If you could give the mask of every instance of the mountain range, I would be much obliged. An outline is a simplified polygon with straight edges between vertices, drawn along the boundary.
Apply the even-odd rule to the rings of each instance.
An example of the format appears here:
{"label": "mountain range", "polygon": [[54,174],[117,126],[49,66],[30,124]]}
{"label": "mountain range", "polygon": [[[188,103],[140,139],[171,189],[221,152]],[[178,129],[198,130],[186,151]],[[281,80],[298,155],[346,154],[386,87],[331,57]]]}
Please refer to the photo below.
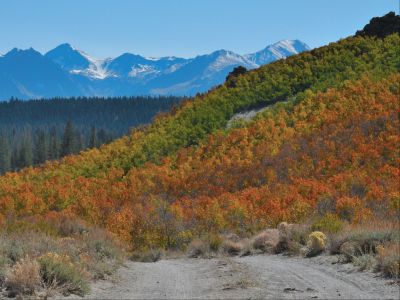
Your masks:
{"label": "mountain range", "polygon": [[32,48],[25,50],[15,48],[0,57],[0,101],[15,97],[21,99],[56,97],[85,96],[106,96],[145,95],[193,95],[199,92],[203,92],[223,82],[230,71],[235,67],[240,65],[250,69],[256,68],[260,66],[310,49],[306,44],[298,40],[282,40],[254,53],[242,55],[226,50],[220,50],[204,55],[200,55],[193,58],[181,58],[172,56],[157,58],[151,58],[129,53],[125,53],[115,58],[97,59],[80,50],[76,49],[67,43],[60,45],[43,55]]}

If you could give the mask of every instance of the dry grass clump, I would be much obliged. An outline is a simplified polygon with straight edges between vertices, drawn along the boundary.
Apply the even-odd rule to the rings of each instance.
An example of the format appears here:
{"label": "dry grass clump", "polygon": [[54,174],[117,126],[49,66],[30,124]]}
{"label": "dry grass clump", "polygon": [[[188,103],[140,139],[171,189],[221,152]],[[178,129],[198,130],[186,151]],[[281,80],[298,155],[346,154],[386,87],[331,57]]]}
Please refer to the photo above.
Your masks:
{"label": "dry grass clump", "polygon": [[284,252],[290,255],[298,255],[303,254],[308,238],[310,230],[308,225],[294,224],[290,224],[283,222],[278,225],[279,241],[275,249],[275,253],[280,253]]}
{"label": "dry grass clump", "polygon": [[209,258],[216,255],[227,255],[231,256],[242,255],[242,256],[249,255],[253,253],[253,243],[251,239],[245,238],[240,238],[235,234],[225,234],[221,235],[211,234],[213,235],[208,235],[200,239],[196,239],[192,240],[188,247],[187,251],[187,255],[192,258],[202,257],[205,258]]}
{"label": "dry grass clump", "polygon": [[79,219],[70,217],[68,216],[62,215],[57,218],[57,219],[50,222],[54,229],[56,229],[59,235],[64,237],[68,237],[76,235],[81,235],[90,231],[91,230],[87,224],[83,221]]}
{"label": "dry grass clump", "polygon": [[9,292],[9,296],[24,295],[32,295],[34,292],[41,284],[40,267],[37,261],[26,257],[17,262],[8,272],[6,276],[5,285]]}
{"label": "dry grass clump", "polygon": [[355,225],[350,225],[344,226],[343,230],[335,234],[330,234],[330,245],[329,249],[332,254],[339,254],[341,245],[347,242],[351,242],[355,244],[359,255],[362,255],[361,251],[368,251],[371,249],[375,254],[377,246],[393,241],[400,241],[400,235],[399,226],[397,222],[380,221],[375,220]]}
{"label": "dry grass clump", "polygon": [[331,235],[329,249],[331,254],[340,254],[342,262],[351,262],[362,270],[371,269],[376,269],[386,276],[398,278],[400,271],[400,234],[398,222],[383,221],[379,220],[374,220],[366,223],[355,225],[348,225],[344,227],[342,231]]}
{"label": "dry grass clump", "polygon": [[[195,239],[191,241],[187,249],[188,256],[193,258],[200,257],[209,257],[218,253],[220,249],[223,244],[223,237],[227,238],[227,235],[221,236],[217,234],[209,234],[201,238]],[[233,235],[230,237],[234,237]]]}
{"label": "dry grass clump", "polygon": [[243,248],[244,248],[242,243],[240,242],[236,242],[229,240],[225,240],[222,245],[222,248],[223,252],[229,255],[234,256],[238,255],[242,252]]}
{"label": "dry grass clump", "polygon": [[248,238],[245,238],[241,240],[242,248],[242,252],[241,250],[240,256],[245,256],[252,255],[254,253],[253,240]]}
{"label": "dry grass clump", "polygon": [[273,254],[279,242],[279,231],[276,229],[267,229],[256,235],[253,239],[253,248],[257,250],[261,250],[262,252],[269,253]]}
{"label": "dry grass clump", "polygon": [[233,233],[226,233],[222,235],[222,239],[225,240],[226,240],[234,242],[239,242],[240,240],[240,238],[237,234]]}
{"label": "dry grass clump", "polygon": [[338,252],[341,256],[341,261],[345,263],[351,262],[353,258],[354,257],[355,257],[358,251],[357,246],[357,244],[351,241],[347,241],[340,245]]}
{"label": "dry grass clump", "polygon": [[392,242],[387,244],[377,247],[377,260],[378,264],[377,265],[380,271],[387,277],[400,278],[400,243]]}
{"label": "dry grass clump", "polygon": [[194,239],[196,240],[192,240],[188,247],[188,256],[192,258],[203,257],[209,252],[209,248],[208,246],[203,240],[199,239]]}
{"label": "dry grass clump", "polygon": [[144,262],[148,263],[155,262],[159,261],[164,255],[164,251],[161,251],[163,250],[156,248],[158,249],[150,249],[146,251],[142,251],[133,253],[131,257],[131,260],[140,262]]}

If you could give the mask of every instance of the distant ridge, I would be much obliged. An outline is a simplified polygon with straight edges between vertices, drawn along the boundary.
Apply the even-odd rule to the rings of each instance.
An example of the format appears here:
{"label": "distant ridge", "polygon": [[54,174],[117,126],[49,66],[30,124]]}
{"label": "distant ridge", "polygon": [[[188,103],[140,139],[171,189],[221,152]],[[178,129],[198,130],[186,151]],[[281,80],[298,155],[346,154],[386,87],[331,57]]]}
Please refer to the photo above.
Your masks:
{"label": "distant ridge", "polygon": [[241,66],[251,69],[310,49],[306,44],[298,40],[282,40],[259,51],[251,54],[242,55],[226,50],[218,50],[209,54],[201,55],[189,59],[176,57],[147,58],[140,55],[125,53],[115,58],[97,59],[67,43],[62,44],[43,55],[32,48],[27,50],[13,49],[5,55],[0,57],[0,100],[6,100],[12,97],[23,99],[53,97],[84,96],[113,96],[136,95],[193,95],[199,92],[203,92],[223,82],[227,75],[234,67]]}

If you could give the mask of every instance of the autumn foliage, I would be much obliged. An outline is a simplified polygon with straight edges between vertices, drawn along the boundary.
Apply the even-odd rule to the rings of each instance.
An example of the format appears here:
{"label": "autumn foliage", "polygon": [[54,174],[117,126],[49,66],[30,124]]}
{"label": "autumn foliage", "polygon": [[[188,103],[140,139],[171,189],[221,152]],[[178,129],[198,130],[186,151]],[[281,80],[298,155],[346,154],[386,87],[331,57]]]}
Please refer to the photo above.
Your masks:
{"label": "autumn foliage", "polygon": [[[306,220],[315,215],[323,216],[329,214],[351,223],[359,223],[372,216],[395,218],[398,211],[400,195],[398,182],[400,169],[399,100],[399,76],[393,45],[399,38],[397,34],[381,40],[357,38],[320,49],[313,54],[306,53],[255,72],[249,72],[239,77],[234,88],[224,86],[183,105],[176,111],[155,120],[153,124],[100,149],[94,149],[79,155],[66,157],[62,162],[50,162],[39,168],[29,168],[17,173],[9,173],[0,178],[0,222],[6,225],[34,219],[35,223],[50,222],[54,213],[75,217],[107,229],[136,249],[159,247],[165,248],[182,247],[196,237],[230,231],[241,235],[252,234],[268,226],[274,226],[283,221],[294,223]],[[225,129],[225,124],[235,111],[262,102],[259,96],[267,96],[275,102],[281,99],[290,99],[285,103],[278,103],[265,110],[253,120],[232,129]],[[346,48],[363,62],[358,69],[344,69],[327,59]],[[291,72],[297,68],[296,63],[308,66],[299,76],[291,78]],[[240,96],[247,93],[252,100],[247,103]],[[337,74],[325,79],[322,73]],[[269,71],[276,82],[266,77]],[[284,85],[286,75],[289,83]]]}

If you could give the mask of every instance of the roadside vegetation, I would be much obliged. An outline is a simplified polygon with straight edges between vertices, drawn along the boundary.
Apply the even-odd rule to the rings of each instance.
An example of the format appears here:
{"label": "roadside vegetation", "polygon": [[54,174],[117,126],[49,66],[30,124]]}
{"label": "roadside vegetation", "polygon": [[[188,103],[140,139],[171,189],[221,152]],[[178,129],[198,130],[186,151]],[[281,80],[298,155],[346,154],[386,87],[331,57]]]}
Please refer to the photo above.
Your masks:
{"label": "roadside vegetation", "polygon": [[115,240],[111,235],[103,230],[96,229],[77,219],[60,214],[54,214],[52,218],[46,223],[41,222],[37,223],[32,220],[9,222],[0,234],[0,290],[4,288],[3,295],[12,297],[26,295],[43,298],[58,294],[69,294],[84,295],[90,291],[90,280],[109,278],[123,262],[125,255],[122,245]]}
{"label": "roadside vegetation", "polygon": [[[282,222],[275,228],[269,228],[259,232],[256,236],[243,237],[233,234],[225,234],[211,239],[207,236],[193,240],[188,246],[186,256],[193,258],[207,258],[223,256],[242,256],[262,254],[281,254],[290,256],[311,257],[319,255],[335,255],[337,259],[336,263],[351,263],[361,271],[367,270],[379,273],[388,278],[400,279],[400,229],[398,223],[385,221],[373,220],[372,221],[355,224],[351,224],[347,222],[341,222],[342,228],[333,232],[328,229],[323,231],[312,231],[316,223],[302,224],[289,224]],[[218,244],[214,243],[217,238]]]}

